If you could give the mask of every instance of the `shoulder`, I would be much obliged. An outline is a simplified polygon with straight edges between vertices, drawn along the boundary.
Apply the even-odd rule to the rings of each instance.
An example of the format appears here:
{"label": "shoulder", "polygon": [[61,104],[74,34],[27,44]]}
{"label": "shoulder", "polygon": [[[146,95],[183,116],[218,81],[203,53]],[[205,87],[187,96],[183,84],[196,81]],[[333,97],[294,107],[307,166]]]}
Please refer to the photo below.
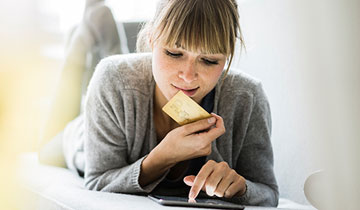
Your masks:
{"label": "shoulder", "polygon": [[89,87],[89,88],[94,85],[98,86],[107,87],[116,87],[116,89],[145,91],[149,90],[150,86],[152,82],[151,60],[152,56],[151,53],[136,53],[132,54],[126,54],[116,55],[110,56],[101,60],[97,66]]}

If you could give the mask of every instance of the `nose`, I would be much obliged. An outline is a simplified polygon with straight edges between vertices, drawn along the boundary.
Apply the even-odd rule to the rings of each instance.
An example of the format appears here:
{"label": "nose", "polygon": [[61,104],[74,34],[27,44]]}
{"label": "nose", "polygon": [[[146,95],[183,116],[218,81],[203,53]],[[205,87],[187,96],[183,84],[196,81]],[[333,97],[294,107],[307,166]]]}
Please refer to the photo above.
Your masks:
{"label": "nose", "polygon": [[191,83],[196,80],[197,80],[198,74],[196,70],[196,63],[194,62],[188,62],[186,66],[183,67],[181,71],[179,71],[179,78],[183,79],[186,83]]}

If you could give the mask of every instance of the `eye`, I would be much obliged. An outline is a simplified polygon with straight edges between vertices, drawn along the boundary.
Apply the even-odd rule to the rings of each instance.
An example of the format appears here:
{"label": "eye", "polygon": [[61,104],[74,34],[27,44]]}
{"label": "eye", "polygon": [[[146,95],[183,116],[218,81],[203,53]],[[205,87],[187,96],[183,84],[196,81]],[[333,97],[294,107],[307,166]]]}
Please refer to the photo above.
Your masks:
{"label": "eye", "polygon": [[182,55],[182,53],[175,53],[168,51],[170,50],[165,50],[166,55],[176,58],[183,56]]}
{"label": "eye", "polygon": [[218,63],[218,61],[216,60],[212,60],[204,58],[202,58],[202,59],[206,65],[217,65]]}

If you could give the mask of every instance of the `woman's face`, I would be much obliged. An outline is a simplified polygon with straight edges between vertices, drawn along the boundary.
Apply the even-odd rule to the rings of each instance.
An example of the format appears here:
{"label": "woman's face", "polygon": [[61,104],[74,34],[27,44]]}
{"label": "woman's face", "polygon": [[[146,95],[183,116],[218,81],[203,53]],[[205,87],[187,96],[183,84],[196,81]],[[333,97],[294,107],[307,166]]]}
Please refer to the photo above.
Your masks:
{"label": "woman's face", "polygon": [[183,91],[187,95],[193,99],[198,103],[200,103],[203,97],[207,94],[214,88],[222,73],[226,60],[226,56],[222,54],[204,54],[188,51],[182,48],[173,47],[173,48],[154,43],[153,47],[152,70],[157,86],[166,99],[169,100],[179,91]]}

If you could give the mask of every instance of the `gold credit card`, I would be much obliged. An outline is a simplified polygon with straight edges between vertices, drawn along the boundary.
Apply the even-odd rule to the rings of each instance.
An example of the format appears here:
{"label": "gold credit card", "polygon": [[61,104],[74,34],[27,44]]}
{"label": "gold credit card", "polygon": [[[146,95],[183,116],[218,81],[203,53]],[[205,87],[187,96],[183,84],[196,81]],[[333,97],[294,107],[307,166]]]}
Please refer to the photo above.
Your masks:
{"label": "gold credit card", "polygon": [[161,109],[179,124],[183,125],[199,120],[211,117],[213,115],[211,115],[198,104],[196,102],[186,95],[181,91],[179,91],[174,97],[170,99],[166,105]]}

